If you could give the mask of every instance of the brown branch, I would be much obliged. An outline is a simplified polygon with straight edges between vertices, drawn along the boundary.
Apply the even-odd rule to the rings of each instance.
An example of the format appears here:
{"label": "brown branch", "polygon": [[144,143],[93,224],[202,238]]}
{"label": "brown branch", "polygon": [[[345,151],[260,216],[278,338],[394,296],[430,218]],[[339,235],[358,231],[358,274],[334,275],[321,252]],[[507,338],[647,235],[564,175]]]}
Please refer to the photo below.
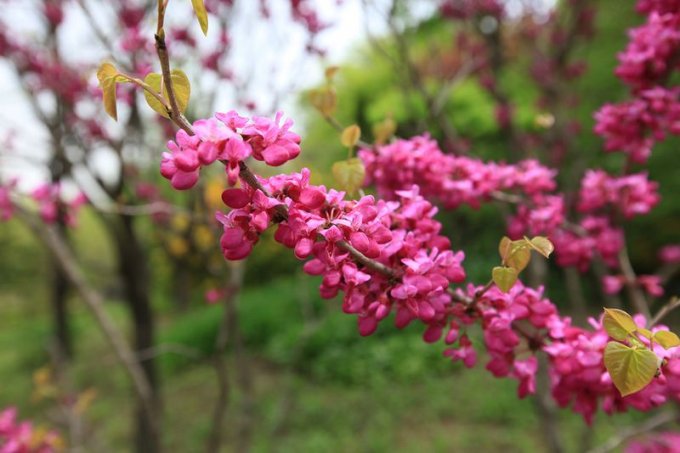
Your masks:
{"label": "brown branch", "polygon": [[188,133],[193,135],[193,131],[191,125],[180,111],[174,90],[171,74],[168,51],[165,39],[165,33],[163,28],[165,12],[168,0],[158,0],[158,19],[157,30],[154,36],[156,49],[161,67],[163,82],[167,91],[170,109],[167,113],[173,121],[177,125]]}
{"label": "brown branch", "polygon": [[349,243],[343,240],[335,242],[337,246],[347,251],[353,257],[355,261],[370,269],[383,274],[391,278],[399,278],[402,273],[398,270],[390,267],[369,258],[364,255]]}
{"label": "brown branch", "polygon": [[637,276],[633,268],[627,251],[627,247],[624,245],[619,254],[618,258],[620,267],[625,279],[625,284],[627,292],[632,304],[637,311],[645,316],[649,320],[651,316],[648,303],[644,294],[637,284]]}
{"label": "brown branch", "polygon": [[621,430],[614,436],[609,439],[603,444],[591,450],[587,453],[606,453],[614,450],[626,441],[631,438],[651,431],[658,427],[674,421],[678,420],[677,414],[670,412],[663,412],[656,415],[645,422],[635,425],[623,430]]}
{"label": "brown branch", "polygon": [[103,296],[88,283],[72,252],[62,241],[54,228],[45,225],[38,221],[22,207],[17,206],[17,215],[43,242],[50,251],[66,276],[77,291],[94,317],[107,341],[114,351],[119,363],[124,369],[132,382],[134,390],[141,402],[148,422],[157,436],[158,430],[158,424],[155,415],[152,390],[140,364],[118,328],[105,310]]}
{"label": "brown branch", "polygon": [[680,305],[680,297],[674,297],[659,310],[650,322],[650,328],[654,326],[660,322],[663,318]]}
{"label": "brown branch", "polygon": [[222,429],[225,415],[230,399],[230,389],[231,389],[225,356],[229,338],[229,332],[233,327],[233,322],[234,311],[233,306],[236,302],[243,283],[244,269],[243,262],[232,262],[227,291],[223,301],[224,305],[222,318],[215,342],[214,365],[217,376],[218,392],[217,398],[213,412],[212,423],[206,451],[211,453],[220,451],[222,440]]}

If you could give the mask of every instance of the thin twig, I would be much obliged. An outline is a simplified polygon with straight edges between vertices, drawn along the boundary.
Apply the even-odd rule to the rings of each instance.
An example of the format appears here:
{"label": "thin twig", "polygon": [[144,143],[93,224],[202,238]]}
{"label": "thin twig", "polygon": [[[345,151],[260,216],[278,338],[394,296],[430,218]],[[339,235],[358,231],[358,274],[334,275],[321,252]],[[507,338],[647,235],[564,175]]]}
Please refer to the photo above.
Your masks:
{"label": "thin twig", "polygon": [[680,305],[680,297],[674,297],[660,309],[652,319],[649,326],[654,326],[660,322],[663,318]]}
{"label": "thin twig", "polygon": [[228,287],[224,299],[223,315],[215,342],[214,364],[217,377],[218,393],[214,408],[210,433],[206,449],[208,453],[220,452],[224,419],[229,402],[230,388],[229,374],[226,365],[225,355],[229,338],[229,330],[233,323],[233,306],[236,302],[243,282],[244,272],[243,262],[232,262]]}
{"label": "thin twig", "polygon": [[644,294],[637,284],[637,276],[633,268],[627,251],[627,247],[624,245],[618,255],[619,265],[624,276],[627,292],[635,309],[646,318],[649,319],[651,316],[648,303]]}
{"label": "thin twig", "polygon": [[589,451],[588,453],[607,453],[614,450],[626,441],[631,438],[651,431],[658,427],[677,420],[678,416],[672,412],[662,412],[642,423],[620,431],[601,445]]}

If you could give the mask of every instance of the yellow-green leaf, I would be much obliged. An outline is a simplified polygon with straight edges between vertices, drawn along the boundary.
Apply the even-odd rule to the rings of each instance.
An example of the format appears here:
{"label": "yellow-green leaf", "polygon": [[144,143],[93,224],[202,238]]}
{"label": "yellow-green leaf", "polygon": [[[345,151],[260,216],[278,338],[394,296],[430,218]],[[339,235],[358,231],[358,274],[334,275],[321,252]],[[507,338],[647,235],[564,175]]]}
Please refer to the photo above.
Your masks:
{"label": "yellow-green leaf", "polygon": [[658,331],[653,334],[653,339],[665,349],[668,349],[672,347],[680,346],[680,339],[675,333],[668,331]]}
{"label": "yellow-green leaf", "polygon": [[115,74],[114,76],[104,79],[101,86],[103,93],[103,99],[105,111],[115,120],[117,120],[116,90],[116,85]]}
{"label": "yellow-green leaf", "polygon": [[623,310],[615,309],[610,309],[604,308],[603,327],[610,337],[622,341],[627,339],[628,335],[638,330],[638,328],[631,316]]}
{"label": "yellow-green leaf", "polygon": [[354,147],[358,141],[361,135],[361,131],[358,125],[354,124],[344,129],[341,135],[341,142],[343,146],[348,147]]}
{"label": "yellow-green leaf", "polygon": [[330,88],[324,88],[310,91],[310,101],[313,107],[317,109],[320,113],[326,117],[331,117],[335,110],[337,102],[337,97],[334,89]]}
{"label": "yellow-green leaf", "polygon": [[529,240],[529,239],[525,237],[528,245],[546,258],[549,258],[550,254],[554,251],[554,246],[548,238],[540,236],[537,236]]}
{"label": "yellow-green leaf", "polygon": [[390,140],[396,131],[396,124],[392,117],[388,116],[387,118],[373,126],[373,133],[376,144],[383,144]]}
{"label": "yellow-green leaf", "polygon": [[657,372],[659,360],[653,352],[645,348],[632,348],[617,342],[609,342],[606,347],[604,353],[604,361],[605,367],[609,373],[615,386],[620,392],[623,397],[634,393],[646,387],[652,380]]}
{"label": "yellow-green leaf", "polygon": [[208,18],[207,11],[204,4],[204,0],[192,0],[192,6],[197,17],[199,24],[204,35],[207,35],[208,29]]}
{"label": "yellow-green leaf", "polygon": [[[176,69],[171,71],[171,78],[173,85],[174,92],[180,112],[182,113],[186,110],[190,97],[190,83],[188,78],[183,71]],[[163,82],[162,74],[152,73],[148,73],[144,80],[153,90],[160,94],[167,100],[168,96],[167,90]],[[166,107],[150,93],[145,90],[144,93],[147,104],[155,111],[166,118],[170,118],[169,117]]]}
{"label": "yellow-green leaf", "polygon": [[502,261],[506,261],[505,260],[509,255],[511,250],[512,244],[512,240],[506,236],[504,236],[501,240],[499,244],[498,250]]}
{"label": "yellow-green leaf", "polygon": [[498,288],[502,291],[507,293],[512,287],[516,282],[518,278],[518,272],[516,269],[509,267],[497,266],[492,269],[492,279]]}
{"label": "yellow-green leaf", "polygon": [[106,62],[100,65],[97,71],[97,76],[100,86],[102,85],[105,80],[109,78],[114,77],[119,73],[113,64]]}
{"label": "yellow-green leaf", "polygon": [[531,253],[529,249],[522,247],[518,247],[513,250],[505,260],[505,265],[515,269],[519,272],[518,273],[525,269],[529,262],[531,257]]}
{"label": "yellow-green leaf", "polygon": [[325,69],[325,77],[328,84],[332,83],[335,76],[339,70],[339,66],[330,66]]}
{"label": "yellow-green leaf", "polygon": [[363,184],[365,176],[365,169],[362,161],[357,158],[351,158],[346,160],[335,162],[332,167],[332,172],[338,183],[339,188],[351,194],[357,191]]}
{"label": "yellow-green leaf", "polygon": [[651,340],[652,339],[654,334],[651,331],[647,329],[638,327],[636,332],[646,338]]}

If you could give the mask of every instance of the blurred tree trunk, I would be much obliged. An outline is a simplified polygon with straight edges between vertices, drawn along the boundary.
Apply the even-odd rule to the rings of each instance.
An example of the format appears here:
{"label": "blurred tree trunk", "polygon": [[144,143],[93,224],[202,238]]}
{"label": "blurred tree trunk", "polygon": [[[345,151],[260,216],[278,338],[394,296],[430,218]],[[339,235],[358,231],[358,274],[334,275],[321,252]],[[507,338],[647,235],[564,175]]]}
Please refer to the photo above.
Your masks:
{"label": "blurred tree trunk", "polygon": [[[73,344],[68,315],[68,306],[67,299],[70,287],[67,277],[62,270],[60,265],[55,258],[51,258],[50,263],[52,270],[52,276],[50,300],[50,305],[52,314],[54,333],[54,346],[56,358],[59,362],[65,362],[70,360],[73,356]],[[68,244],[65,226],[61,222],[58,231],[64,242]]]}
{"label": "blurred tree trunk", "polygon": [[[133,337],[133,346],[137,354],[150,351],[154,347],[155,329],[155,323],[149,294],[148,281],[148,271],[146,263],[146,256],[139,240],[134,230],[134,217],[126,215],[120,215],[116,236],[119,270],[123,283],[128,307],[132,316]],[[155,431],[144,411],[142,401],[137,401],[135,423],[135,450],[141,453],[154,453],[161,450],[160,437]],[[139,359],[143,370],[150,385],[152,393],[156,424],[159,424],[161,403],[160,399],[159,382],[154,358],[147,356]]]}

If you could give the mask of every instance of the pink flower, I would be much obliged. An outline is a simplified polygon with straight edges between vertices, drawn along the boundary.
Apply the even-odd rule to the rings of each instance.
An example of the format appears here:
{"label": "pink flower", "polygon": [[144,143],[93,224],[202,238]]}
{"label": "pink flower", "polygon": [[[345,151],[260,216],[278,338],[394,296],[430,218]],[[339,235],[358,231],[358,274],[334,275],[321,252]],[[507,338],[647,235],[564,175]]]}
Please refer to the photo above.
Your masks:
{"label": "pink flower", "polygon": [[676,244],[672,245],[663,246],[659,252],[659,258],[663,263],[668,264],[675,264],[680,262],[680,244]]}
{"label": "pink flower", "polygon": [[268,165],[278,166],[295,157],[300,153],[299,143],[301,138],[289,130],[293,122],[289,119],[279,126],[282,115],[279,111],[274,121],[261,117],[253,117],[252,122],[233,111],[225,113],[216,113],[215,118],[198,120],[192,125],[196,135],[191,136],[183,130],[177,132],[175,141],[169,141],[167,147],[170,152],[164,152],[161,164],[161,175],[170,180],[174,189],[185,190],[194,186],[198,180],[201,167],[211,164],[218,160],[224,162],[229,184],[235,185],[240,173],[240,163],[252,156],[259,160],[264,160]]}
{"label": "pink flower", "polygon": [[268,165],[279,166],[292,159],[298,156],[300,152],[300,137],[289,130],[293,123],[289,118],[281,125],[279,124],[283,116],[282,112],[278,112],[274,120],[263,117],[253,117],[252,123],[243,129],[243,135],[246,140],[252,147],[253,151],[253,155],[256,159],[265,161]]}
{"label": "pink flower", "polygon": [[0,185],[0,221],[7,221],[11,219],[13,215],[14,210],[14,206],[11,199],[11,192],[16,186],[17,180],[11,180],[8,184],[4,185]]}
{"label": "pink flower", "polygon": [[206,303],[211,304],[215,304],[217,303],[226,296],[226,288],[211,288],[205,292],[204,296]]}
{"label": "pink flower", "polygon": [[607,294],[613,295],[619,293],[622,289],[625,283],[625,277],[622,275],[618,275],[616,276],[607,276],[603,277],[603,281],[602,281],[604,292]]}

